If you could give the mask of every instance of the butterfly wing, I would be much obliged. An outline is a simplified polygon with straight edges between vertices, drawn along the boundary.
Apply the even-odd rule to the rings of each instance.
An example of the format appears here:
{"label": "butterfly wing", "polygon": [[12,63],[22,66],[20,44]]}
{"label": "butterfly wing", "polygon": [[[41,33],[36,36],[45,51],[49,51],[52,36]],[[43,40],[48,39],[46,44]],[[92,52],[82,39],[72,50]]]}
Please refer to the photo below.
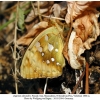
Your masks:
{"label": "butterfly wing", "polygon": [[37,78],[52,78],[60,76],[62,73],[63,68],[65,64],[65,60],[62,53],[63,47],[63,42],[61,38],[60,34],[56,27],[50,27],[48,28],[39,34],[32,42],[28,48],[25,54],[24,55],[21,65],[20,70],[21,76],[24,78],[30,79]]}

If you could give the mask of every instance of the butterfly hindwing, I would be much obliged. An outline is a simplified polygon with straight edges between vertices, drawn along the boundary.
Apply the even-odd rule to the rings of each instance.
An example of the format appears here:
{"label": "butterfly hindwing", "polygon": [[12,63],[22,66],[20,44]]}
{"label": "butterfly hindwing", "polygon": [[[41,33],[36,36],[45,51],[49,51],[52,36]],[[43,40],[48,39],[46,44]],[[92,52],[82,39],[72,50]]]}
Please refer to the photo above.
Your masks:
{"label": "butterfly hindwing", "polygon": [[21,66],[20,71],[22,77],[25,78],[29,79],[38,78],[52,78],[60,76],[62,73],[63,68],[65,64],[65,61],[62,53],[63,47],[63,42],[60,36],[60,34],[56,27],[52,26],[54,27],[50,27],[46,29],[37,36],[32,42],[28,48],[25,54],[24,55]]}

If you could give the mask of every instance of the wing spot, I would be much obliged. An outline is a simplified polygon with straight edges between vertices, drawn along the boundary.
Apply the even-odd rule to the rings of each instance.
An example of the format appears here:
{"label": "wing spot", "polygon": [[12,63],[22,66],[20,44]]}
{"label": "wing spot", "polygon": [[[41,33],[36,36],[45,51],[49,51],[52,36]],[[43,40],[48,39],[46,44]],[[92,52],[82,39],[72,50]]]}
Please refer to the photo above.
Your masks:
{"label": "wing spot", "polygon": [[35,45],[36,47],[40,47],[40,42],[36,42]]}
{"label": "wing spot", "polygon": [[43,51],[41,55],[44,56],[44,55]]}
{"label": "wing spot", "polygon": [[59,61],[58,63],[57,61],[56,65],[60,65]]}
{"label": "wing spot", "polygon": [[58,49],[55,49],[55,52],[58,52]]}
{"label": "wing spot", "polygon": [[48,50],[51,51],[55,48],[54,47],[53,45],[48,43]]}
{"label": "wing spot", "polygon": [[45,62],[48,64],[51,62],[48,60]]}
{"label": "wing spot", "polygon": [[45,35],[45,40],[48,41],[48,37],[49,36]]}
{"label": "wing spot", "polygon": [[51,61],[54,62],[56,60],[53,58],[51,58]]}
{"label": "wing spot", "polygon": [[39,47],[36,49],[40,52],[42,52],[42,47]]}

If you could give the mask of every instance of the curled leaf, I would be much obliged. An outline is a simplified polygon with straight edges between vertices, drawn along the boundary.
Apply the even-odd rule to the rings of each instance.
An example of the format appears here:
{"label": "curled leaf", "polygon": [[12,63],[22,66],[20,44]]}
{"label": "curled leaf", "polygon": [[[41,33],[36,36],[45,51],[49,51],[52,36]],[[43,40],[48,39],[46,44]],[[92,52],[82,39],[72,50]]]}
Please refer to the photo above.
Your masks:
{"label": "curled leaf", "polygon": [[[81,53],[83,53],[85,49],[81,47],[83,46],[82,41],[82,40],[76,36],[76,32],[72,31],[69,41],[68,46],[68,56],[69,60],[68,58],[69,64],[70,64],[72,68],[76,69],[80,69],[83,64],[84,64],[85,60],[83,57],[80,57]],[[81,52],[80,53],[80,51],[81,51]]]}

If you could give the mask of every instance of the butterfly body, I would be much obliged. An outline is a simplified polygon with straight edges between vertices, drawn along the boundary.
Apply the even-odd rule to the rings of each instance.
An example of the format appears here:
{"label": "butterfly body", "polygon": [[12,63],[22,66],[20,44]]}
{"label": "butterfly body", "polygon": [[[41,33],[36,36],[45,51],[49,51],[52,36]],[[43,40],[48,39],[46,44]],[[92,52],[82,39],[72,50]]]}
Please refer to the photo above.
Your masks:
{"label": "butterfly body", "polygon": [[21,76],[24,78],[30,79],[37,78],[54,78],[60,76],[62,73],[63,68],[65,65],[65,60],[62,53],[63,47],[63,43],[62,39],[60,35],[60,31],[54,26],[50,27],[41,32],[32,42],[29,46],[25,54],[24,55],[21,65],[20,70]]}

